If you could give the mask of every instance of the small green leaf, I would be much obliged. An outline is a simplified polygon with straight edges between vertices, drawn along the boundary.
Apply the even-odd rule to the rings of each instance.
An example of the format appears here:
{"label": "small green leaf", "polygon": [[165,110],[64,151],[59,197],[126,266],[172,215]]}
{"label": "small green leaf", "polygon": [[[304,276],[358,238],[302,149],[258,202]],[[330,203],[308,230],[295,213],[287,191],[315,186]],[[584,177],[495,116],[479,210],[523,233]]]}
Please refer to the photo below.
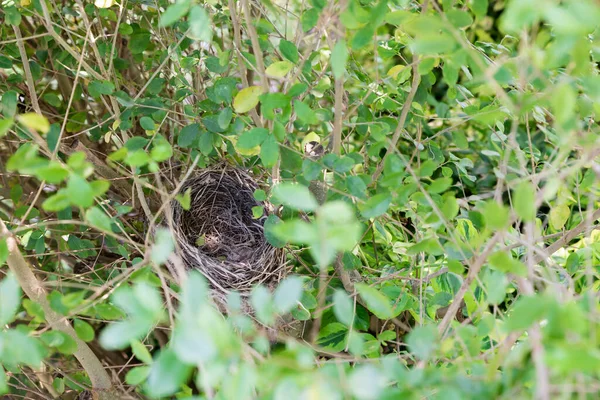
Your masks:
{"label": "small green leaf", "polygon": [[54,161],[50,161],[47,165],[36,169],[35,173],[38,178],[47,182],[55,184],[62,182],[66,179],[69,173],[60,163]]}
{"label": "small green leaf", "polygon": [[36,131],[42,134],[46,134],[50,129],[50,125],[47,119],[43,116],[39,114],[35,113],[26,113],[18,116],[18,121],[22,124],[29,129]]}
{"label": "small green leaf", "polygon": [[59,190],[57,193],[47,198],[42,204],[42,208],[47,211],[52,212],[64,210],[66,208],[71,204],[71,200],[66,190]]}
{"label": "small green leaf", "polygon": [[279,149],[279,144],[273,135],[269,135],[262,144],[261,147],[260,156],[263,166],[269,168],[275,165],[279,157],[280,152]]}
{"label": "small green leaf", "polygon": [[519,276],[523,277],[527,277],[527,268],[524,264],[519,261],[512,258],[507,252],[503,251],[498,251],[489,256],[488,260],[492,269],[507,273],[512,273]]}
{"label": "small green leaf", "polygon": [[272,77],[278,78],[282,78],[286,76],[290,72],[294,65],[294,64],[289,61],[279,61],[273,63],[266,68],[265,73]]}
{"label": "small green leaf", "polygon": [[82,320],[78,319],[74,319],[74,328],[78,337],[85,342],[89,342],[93,340],[95,336],[95,332],[92,326],[86,322]]}
{"label": "small green leaf", "polygon": [[92,188],[88,181],[80,176],[76,174],[71,174],[66,187],[66,194],[69,196],[71,203],[83,208],[87,208],[91,206],[94,202],[94,193]]}
{"label": "small green leaf", "polygon": [[487,15],[488,5],[488,0],[469,0],[468,5],[471,10],[476,17],[478,18],[482,18],[486,16]]}
{"label": "small green leaf", "polygon": [[[12,272],[9,272],[6,276],[0,283],[0,326],[2,327],[12,322],[20,305],[21,297],[21,290],[17,281]],[[8,253],[5,240],[4,239],[0,242],[0,246],[7,249],[0,249],[0,253]],[[2,254],[0,254],[0,265],[2,265],[6,257]]]}
{"label": "small green leaf", "polygon": [[297,64],[299,60],[299,56],[297,48],[292,42],[282,39],[279,43],[279,49],[284,57],[290,61],[295,64]]}
{"label": "small green leaf", "polygon": [[279,314],[283,314],[287,313],[296,307],[302,295],[303,287],[303,279],[298,276],[289,276],[282,281],[278,286],[275,292],[274,297],[275,308]]}
{"label": "small green leaf", "polygon": [[189,188],[182,194],[177,194],[175,198],[180,204],[184,210],[189,210],[191,206],[191,188]]}
{"label": "small green leaf", "polygon": [[272,324],[274,320],[274,307],[273,298],[269,290],[262,285],[257,285],[252,291],[250,301],[251,299],[251,304],[255,311],[257,317],[259,321],[266,325]]}
{"label": "small green leaf", "polygon": [[159,228],[156,232],[155,238],[155,242],[152,248],[151,254],[151,258],[153,262],[160,265],[166,262],[168,258],[174,250],[174,244],[173,237],[169,229],[163,228]]}
{"label": "small green leaf", "polygon": [[203,7],[199,5],[194,5],[191,9],[188,17],[189,29],[187,33],[188,37],[192,38],[192,39],[209,43],[211,42],[213,33],[212,30],[212,24],[209,15]]}
{"label": "small green leaf", "polygon": [[115,88],[114,84],[108,81],[100,81],[96,80],[91,82],[88,86],[88,91],[91,96],[96,99],[101,97],[103,95],[110,95],[114,93]]}
{"label": "small green leaf", "polygon": [[314,110],[313,110],[305,103],[296,99],[294,102],[294,109],[298,117],[303,123],[310,124],[318,124],[319,120]]}
{"label": "small green leaf", "polygon": [[178,136],[178,140],[177,144],[182,147],[186,148],[191,146],[195,142],[197,141],[200,136],[201,132],[200,126],[198,123],[194,123],[183,128],[180,132]]}
{"label": "small green leaf", "polygon": [[107,232],[112,232],[111,223],[111,219],[103,210],[98,207],[93,207],[86,211],[86,219],[91,225],[96,227],[101,230]]}
{"label": "small green leaf", "polygon": [[137,359],[147,364],[151,364],[153,360],[151,355],[146,346],[139,341],[138,340],[134,340],[131,342],[131,346],[133,353]]}
{"label": "small green leaf", "polygon": [[493,200],[489,200],[491,201],[486,202],[482,210],[482,213],[485,219],[486,227],[491,230],[497,230],[506,228],[509,221],[509,210],[504,206],[500,204]]}
{"label": "small green leaf", "polygon": [[521,182],[513,192],[513,203],[516,214],[525,222],[530,222],[534,220],[536,216],[535,201],[535,192],[532,184],[528,181]]}
{"label": "small green leaf", "polygon": [[315,210],[318,206],[316,199],[306,186],[289,183],[282,183],[273,188],[273,196],[280,202],[285,205],[298,210],[309,211]]}
{"label": "small green leaf", "polygon": [[413,329],[409,334],[406,341],[411,352],[418,358],[422,360],[429,360],[439,346],[438,331],[434,325],[426,325],[424,326],[419,326]]}
{"label": "small green leaf", "polygon": [[170,26],[179,21],[188,13],[190,6],[191,0],[178,0],[175,4],[171,4],[161,16],[159,23],[159,27],[166,27]]}
{"label": "small green leaf", "polygon": [[382,215],[386,212],[390,205],[392,200],[390,195],[386,193],[381,193],[372,197],[365,203],[360,205],[359,208],[363,217],[369,219],[378,217]]}
{"label": "small green leaf", "polygon": [[259,100],[259,96],[263,93],[262,87],[258,86],[253,86],[242,89],[236,96],[233,101],[233,107],[236,112],[242,114],[247,112],[254,108],[258,104]]}
{"label": "small green leaf", "polygon": [[353,302],[350,298],[345,291],[337,289],[335,292],[333,297],[334,313],[337,319],[346,326],[350,327],[354,318],[354,307]]}
{"label": "small green leaf", "polygon": [[369,310],[379,318],[382,319],[389,319],[394,317],[394,312],[390,302],[389,298],[374,288],[362,283],[358,283],[356,286],[357,291],[366,303]]}
{"label": "small green leaf", "polygon": [[315,226],[299,219],[290,219],[292,220],[287,220],[278,224],[272,228],[272,232],[280,239],[286,242],[297,244],[310,244],[318,239],[318,232]]}
{"label": "small green leaf", "polygon": [[265,139],[269,136],[269,131],[265,128],[254,128],[250,130],[243,133],[239,138],[237,142],[236,147],[241,150],[250,150],[262,144]]}
{"label": "small green leaf", "polygon": [[169,348],[165,348],[160,353],[155,361],[152,365],[146,383],[146,387],[147,391],[156,397],[165,397],[170,396],[179,391],[181,387],[189,378],[193,368],[180,362],[173,350]]}
{"label": "small green leaf", "polygon": [[348,57],[348,51],[347,46],[344,40],[339,40],[336,44],[333,49],[331,55],[331,66],[334,77],[336,79],[343,77],[346,69],[346,64]]}
{"label": "small green leaf", "polygon": [[553,229],[558,230],[562,229],[570,216],[570,208],[564,204],[560,204],[551,208],[549,215],[549,220],[551,225]]}
{"label": "small green leaf", "polygon": [[534,323],[544,318],[549,312],[552,305],[548,298],[538,294],[531,296],[521,296],[515,303],[507,319],[504,324],[504,329],[509,332],[527,329]]}
{"label": "small green leaf", "polygon": [[0,138],[1,138],[7,134],[8,132],[12,127],[14,123],[14,119],[12,118],[8,118],[4,119],[0,119]]}
{"label": "small green leaf", "polygon": [[140,119],[140,125],[144,130],[149,131],[154,131],[156,128],[154,121],[152,118],[145,116]]}
{"label": "small green leaf", "polygon": [[139,366],[135,367],[128,371],[125,377],[125,382],[130,385],[138,385],[146,381],[152,367],[146,366]]}

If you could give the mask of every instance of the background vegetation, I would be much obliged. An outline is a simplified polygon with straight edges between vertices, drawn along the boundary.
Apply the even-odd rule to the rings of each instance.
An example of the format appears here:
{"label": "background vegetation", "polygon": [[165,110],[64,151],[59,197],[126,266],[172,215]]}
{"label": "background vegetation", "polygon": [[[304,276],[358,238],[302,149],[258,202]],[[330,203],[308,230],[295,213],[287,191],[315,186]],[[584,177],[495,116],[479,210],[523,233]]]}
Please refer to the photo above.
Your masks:
{"label": "background vegetation", "polygon": [[[51,398],[320,399],[592,399],[600,393],[600,242],[596,222],[600,216],[597,116],[600,112],[599,37],[600,5],[592,0],[308,0],[180,0],[2,1],[0,19],[0,391],[8,398]],[[285,246],[290,274],[273,292],[259,285],[251,292],[252,317],[240,312],[240,296],[230,295],[226,316],[213,307],[204,278],[196,271],[178,283],[165,266],[175,247],[169,229],[155,230],[172,200],[189,208],[190,196],[176,190],[194,171],[223,161],[249,169],[261,186],[254,197],[277,205],[264,229],[271,244]],[[321,158],[304,154],[309,141],[320,142],[326,152]],[[270,329],[283,315],[296,329]]]}

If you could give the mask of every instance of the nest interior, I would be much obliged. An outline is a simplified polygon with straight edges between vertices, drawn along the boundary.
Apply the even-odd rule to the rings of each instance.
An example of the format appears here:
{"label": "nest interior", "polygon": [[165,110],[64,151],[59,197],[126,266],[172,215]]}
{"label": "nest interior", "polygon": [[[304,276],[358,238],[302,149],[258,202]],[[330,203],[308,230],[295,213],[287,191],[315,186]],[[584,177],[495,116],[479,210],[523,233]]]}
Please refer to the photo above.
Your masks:
{"label": "nest interior", "polygon": [[269,286],[281,280],[283,274],[284,258],[283,250],[274,247],[267,242],[264,232],[264,223],[267,217],[265,212],[259,220],[253,217],[252,207],[262,206],[266,209],[268,205],[255,199],[254,192],[258,187],[254,179],[245,171],[234,167],[221,167],[201,170],[197,175],[187,180],[181,189],[181,194],[190,189],[191,195],[190,210],[184,210],[178,202],[172,202],[172,220],[178,247],[178,254],[187,268],[197,268],[207,278],[212,288],[220,294],[235,290],[243,294],[248,292],[255,284],[262,283]]}

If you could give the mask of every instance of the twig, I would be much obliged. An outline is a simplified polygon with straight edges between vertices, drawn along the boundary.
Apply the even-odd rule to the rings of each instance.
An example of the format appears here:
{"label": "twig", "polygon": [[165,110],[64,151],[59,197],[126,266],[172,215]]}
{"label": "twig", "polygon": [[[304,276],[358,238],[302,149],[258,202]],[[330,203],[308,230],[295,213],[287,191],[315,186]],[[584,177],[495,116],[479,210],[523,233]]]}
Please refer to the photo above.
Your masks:
{"label": "twig", "polygon": [[20,29],[18,25],[13,25],[13,29],[18,40],[17,45],[21,58],[28,88],[33,108],[35,112],[41,115],[42,113],[40,108],[30,67],[26,52],[24,46]]}

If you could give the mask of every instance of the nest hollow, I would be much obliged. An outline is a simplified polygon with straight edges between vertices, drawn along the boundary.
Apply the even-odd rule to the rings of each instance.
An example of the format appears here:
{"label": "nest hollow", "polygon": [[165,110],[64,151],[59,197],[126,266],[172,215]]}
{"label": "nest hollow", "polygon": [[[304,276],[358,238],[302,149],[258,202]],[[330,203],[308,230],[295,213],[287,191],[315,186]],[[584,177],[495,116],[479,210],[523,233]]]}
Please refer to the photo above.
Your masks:
{"label": "nest hollow", "polygon": [[[234,290],[246,295],[254,285],[260,283],[271,286],[282,279],[284,272],[284,250],[272,246],[266,239],[264,229],[269,204],[257,201],[254,197],[254,191],[259,187],[254,179],[245,171],[231,166],[220,166],[202,170],[195,176],[187,180],[181,188],[180,193],[185,193],[189,188],[191,195],[191,204],[189,210],[184,210],[179,202],[173,201],[171,214],[175,238],[178,245],[178,254],[186,268],[199,270],[207,279],[217,300],[224,300],[224,296],[230,291]],[[252,208],[256,206],[263,206],[263,215],[259,218],[254,218]]]}

